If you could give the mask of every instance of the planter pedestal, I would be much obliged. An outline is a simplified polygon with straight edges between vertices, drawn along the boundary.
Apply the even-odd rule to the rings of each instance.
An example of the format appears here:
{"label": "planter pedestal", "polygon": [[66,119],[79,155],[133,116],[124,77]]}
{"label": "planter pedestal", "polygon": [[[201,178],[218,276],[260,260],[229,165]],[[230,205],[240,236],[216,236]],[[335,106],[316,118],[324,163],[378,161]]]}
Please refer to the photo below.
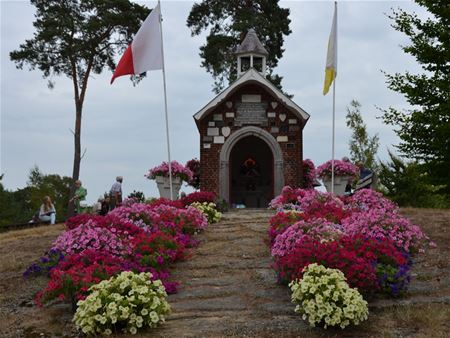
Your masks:
{"label": "planter pedestal", "polygon": [[[334,179],[334,194],[337,195],[344,195],[345,193],[345,188],[348,182],[352,177],[353,176],[335,176]],[[325,177],[321,179],[323,183],[326,188],[327,192],[331,192],[331,177]]]}
{"label": "planter pedestal", "polygon": [[160,197],[174,200],[178,199],[178,195],[182,184],[182,181],[180,177],[172,177],[172,189],[173,195],[171,199],[170,192],[170,184],[169,177],[161,176],[156,176],[155,179],[159,191]]}

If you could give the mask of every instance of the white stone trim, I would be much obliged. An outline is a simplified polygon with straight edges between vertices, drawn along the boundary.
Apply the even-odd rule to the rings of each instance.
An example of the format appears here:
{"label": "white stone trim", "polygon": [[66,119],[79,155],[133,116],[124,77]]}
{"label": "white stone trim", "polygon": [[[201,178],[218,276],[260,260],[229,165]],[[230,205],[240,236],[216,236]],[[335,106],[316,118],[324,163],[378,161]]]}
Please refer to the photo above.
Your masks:
{"label": "white stone trim", "polygon": [[220,152],[219,163],[219,194],[220,198],[230,201],[229,181],[230,177],[229,166],[231,151],[239,140],[248,136],[256,136],[263,140],[269,147],[273,155],[273,164],[274,196],[279,195],[284,185],[284,164],[282,151],[278,143],[270,133],[263,129],[253,126],[248,126],[240,129],[229,136],[222,147]]}
{"label": "white stone trim", "polygon": [[256,82],[268,89],[277,99],[291,109],[298,117],[305,121],[309,119],[310,115],[285,95],[269,81],[253,68],[251,68],[239,78],[232,84],[213,99],[210,102],[194,115],[194,119],[198,121],[200,120],[209,112],[215,107],[222,102],[238,87],[244,84],[249,81]]}

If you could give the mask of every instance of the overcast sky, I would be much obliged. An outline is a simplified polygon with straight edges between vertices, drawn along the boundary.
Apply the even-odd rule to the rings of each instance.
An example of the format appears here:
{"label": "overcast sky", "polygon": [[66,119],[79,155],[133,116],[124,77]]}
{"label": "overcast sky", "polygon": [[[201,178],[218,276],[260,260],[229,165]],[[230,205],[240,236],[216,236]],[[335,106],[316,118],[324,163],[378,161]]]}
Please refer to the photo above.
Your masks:
{"label": "overcast sky", "polygon": [[[9,190],[25,187],[30,168],[37,164],[44,174],[72,175],[73,157],[73,130],[75,115],[72,84],[66,77],[53,78],[56,87],[50,91],[40,71],[17,70],[9,58],[9,53],[33,35],[34,7],[27,1],[1,1],[1,173],[5,174],[3,184]],[[109,190],[117,175],[124,176],[123,188],[125,196],[134,190],[143,191],[147,197],[157,196],[156,183],[143,178],[148,169],[167,159],[162,78],[162,71],[154,71],[135,88],[126,77],[118,78],[112,87],[109,83],[112,74],[108,71],[90,78],[83,111],[82,130],[82,150],[87,149],[81,163],[80,177],[88,191],[88,202],[93,203],[100,195]],[[411,1],[340,1],[338,5],[338,73],[336,85],[336,158],[347,156],[350,133],[345,124],[345,109],[354,98],[362,104],[363,117],[367,124],[370,135],[378,133],[380,140],[379,158],[387,159],[387,150],[399,142],[390,126],[385,126],[375,117],[381,115],[375,106],[404,108],[408,107],[404,97],[388,90],[381,70],[388,72],[420,71],[414,59],[403,53],[399,46],[409,43],[406,37],[390,27],[390,21],[385,14],[397,7],[423,15],[427,13]],[[312,159],[317,166],[331,158],[331,135],[332,95],[322,96],[326,50],[334,6],[332,1],[281,1],[280,6],[290,8],[291,34],[285,38],[285,51],[276,72],[284,77],[283,86],[285,91],[294,95],[294,101],[311,115],[304,131],[304,157]],[[188,1],[163,1],[162,8],[172,159],[183,163],[199,155],[199,135],[192,116],[215,96],[211,90],[213,82],[211,76],[200,66],[199,47],[204,43],[205,35],[192,38],[185,22],[193,3]],[[147,1],[145,5],[153,9],[157,1]]]}

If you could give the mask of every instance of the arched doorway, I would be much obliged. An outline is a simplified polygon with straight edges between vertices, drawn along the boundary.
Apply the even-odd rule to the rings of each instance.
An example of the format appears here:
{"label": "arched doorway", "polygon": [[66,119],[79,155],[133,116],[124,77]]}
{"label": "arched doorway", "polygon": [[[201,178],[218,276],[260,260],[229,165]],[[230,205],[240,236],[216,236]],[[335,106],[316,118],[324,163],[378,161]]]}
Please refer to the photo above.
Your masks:
{"label": "arched doorway", "polygon": [[247,136],[239,140],[233,147],[230,154],[230,169],[229,173],[230,191],[230,202],[233,204],[242,204],[247,207],[254,208],[266,207],[273,197],[273,186],[274,180],[273,169],[273,155],[271,150],[267,143],[260,138],[255,136]]}
{"label": "arched doorway", "polygon": [[228,137],[223,145],[219,155],[220,159],[219,176],[219,197],[229,202],[231,201],[231,189],[230,171],[231,167],[230,162],[231,156],[231,152],[239,141],[249,136],[254,136],[264,141],[269,148],[273,157],[272,166],[273,164],[273,196],[280,194],[283,186],[284,186],[284,177],[283,172],[284,164],[282,151],[278,143],[270,133],[256,126],[245,126],[233,133]]}

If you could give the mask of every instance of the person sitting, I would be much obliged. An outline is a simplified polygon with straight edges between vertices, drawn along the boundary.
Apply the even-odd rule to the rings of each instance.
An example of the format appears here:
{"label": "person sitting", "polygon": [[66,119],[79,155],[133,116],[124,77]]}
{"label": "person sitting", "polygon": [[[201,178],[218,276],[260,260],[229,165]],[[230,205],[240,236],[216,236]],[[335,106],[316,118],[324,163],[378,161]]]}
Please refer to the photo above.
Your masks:
{"label": "person sitting", "polygon": [[108,196],[106,196],[102,202],[101,205],[101,209],[99,214],[102,216],[105,216],[110,210],[110,197]]}
{"label": "person sitting", "polygon": [[355,190],[365,189],[365,188],[369,189],[375,186],[376,182],[375,181],[375,176],[373,171],[369,169],[364,166],[363,162],[357,162],[356,164],[359,169],[359,181],[357,182]]}
{"label": "person sitting", "polygon": [[365,167],[363,162],[361,162],[356,163],[356,164],[359,169],[360,173],[360,180],[364,180],[367,176],[374,174],[373,173],[370,169],[366,168]]}
{"label": "person sitting", "polygon": [[104,200],[103,196],[100,196],[97,201],[93,206],[92,208],[92,212],[96,214],[100,214],[101,212],[102,206],[102,202],[103,204]]}
{"label": "person sitting", "polygon": [[49,196],[45,196],[43,199],[43,203],[40,208],[39,215],[39,220],[43,222],[50,222],[50,224],[55,224],[56,216],[56,211],[54,206]]}

